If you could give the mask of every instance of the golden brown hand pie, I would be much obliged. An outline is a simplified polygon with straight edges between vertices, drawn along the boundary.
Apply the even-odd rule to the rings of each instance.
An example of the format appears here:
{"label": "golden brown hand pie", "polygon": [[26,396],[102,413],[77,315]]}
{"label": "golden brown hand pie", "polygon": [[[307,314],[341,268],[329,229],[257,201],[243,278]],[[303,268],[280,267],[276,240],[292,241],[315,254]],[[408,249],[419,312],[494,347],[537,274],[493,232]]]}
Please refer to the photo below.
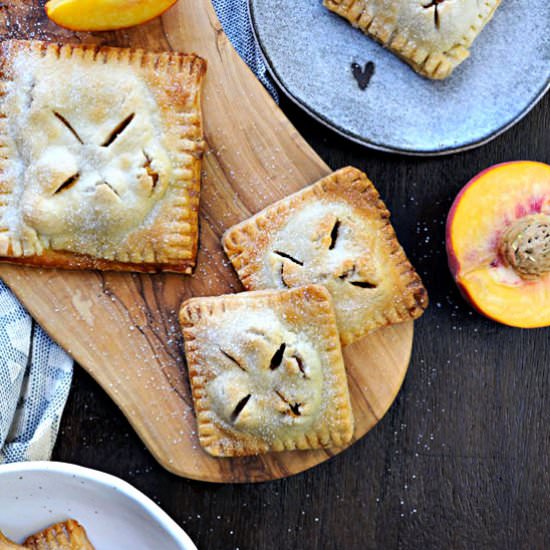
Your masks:
{"label": "golden brown hand pie", "polygon": [[384,45],[412,66],[416,72],[433,79],[443,79],[449,76],[456,66],[468,57],[470,46],[489,20],[500,3],[500,0],[324,0],[324,6],[345,18],[368,35]]}
{"label": "golden brown hand pie", "polygon": [[206,451],[215,456],[239,456],[286,450],[341,446],[349,442],[353,433],[353,420],[345,370],[330,295],[324,287],[312,285],[293,290],[254,292],[206,298],[192,298],[183,304],[180,315],[185,344],[185,350],[198,425],[199,441]]}
{"label": "golden brown hand pie", "polygon": [[105,269],[147,271],[167,270],[189,273],[194,266],[198,239],[198,210],[201,158],[203,146],[200,100],[201,83],[205,72],[205,62],[196,56],[176,53],[150,53],[138,50],[79,45],[61,45],[30,41],[7,41],[0,47],[0,260],[47,267]]}
{"label": "golden brown hand pie", "polygon": [[95,550],[87,536],[85,529],[75,520],[71,519],[64,522],[58,523],[28,537],[22,545],[18,545],[7,538],[0,532],[0,550],[23,550],[27,549],[38,550]]}
{"label": "golden brown hand pie", "polygon": [[94,550],[94,547],[89,540],[85,530],[77,521],[71,519],[64,522],[55,524],[42,531],[28,537],[23,544],[25,548],[36,550]]}
{"label": "golden brown hand pie", "polygon": [[310,186],[268,207],[251,218],[229,229],[223,237],[223,245],[245,288],[250,290],[291,288],[312,283],[326,285],[332,296],[342,343],[348,344],[383,326],[419,317],[428,304],[427,294],[420,279],[399,244],[389,219],[389,213],[374,187],[365,174],[354,168],[349,167],[338,171]]}

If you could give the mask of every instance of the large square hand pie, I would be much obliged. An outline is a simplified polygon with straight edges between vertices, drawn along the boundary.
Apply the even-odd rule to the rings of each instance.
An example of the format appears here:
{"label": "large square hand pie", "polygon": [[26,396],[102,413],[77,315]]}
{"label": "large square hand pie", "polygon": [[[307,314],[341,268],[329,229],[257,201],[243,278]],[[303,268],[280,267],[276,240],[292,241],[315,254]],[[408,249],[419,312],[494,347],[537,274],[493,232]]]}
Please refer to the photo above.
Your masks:
{"label": "large square hand pie", "polygon": [[419,73],[432,79],[443,79],[449,76],[456,66],[469,56],[469,49],[475,39],[492,16],[502,0],[324,0],[324,6],[345,18],[368,35],[384,45],[412,66]]}
{"label": "large square hand pie", "polygon": [[325,285],[332,295],[342,343],[348,344],[382,326],[419,317],[427,305],[427,295],[420,279],[406,257],[397,240],[389,219],[389,215],[376,190],[364,173],[349,167],[338,171],[314,184],[270,206],[258,214],[228,230],[223,239],[224,248],[245,287],[250,290],[273,288],[283,289],[312,283]]}
{"label": "large square hand pie", "polygon": [[185,350],[197,418],[199,439],[206,451],[215,456],[239,456],[286,450],[341,446],[349,442],[353,432],[353,421],[346,376],[330,295],[324,287],[313,285],[292,290],[255,292],[208,298],[194,298],[183,304],[180,314],[185,344]]}
{"label": "large square hand pie", "polygon": [[0,80],[0,260],[42,266],[150,271],[163,270],[190,272],[195,263],[198,235],[198,205],[200,181],[200,162],[203,146],[200,104],[200,90],[206,62],[195,56],[176,53],[148,53],[140,50],[49,44],[40,42],[8,41],[1,45]]}

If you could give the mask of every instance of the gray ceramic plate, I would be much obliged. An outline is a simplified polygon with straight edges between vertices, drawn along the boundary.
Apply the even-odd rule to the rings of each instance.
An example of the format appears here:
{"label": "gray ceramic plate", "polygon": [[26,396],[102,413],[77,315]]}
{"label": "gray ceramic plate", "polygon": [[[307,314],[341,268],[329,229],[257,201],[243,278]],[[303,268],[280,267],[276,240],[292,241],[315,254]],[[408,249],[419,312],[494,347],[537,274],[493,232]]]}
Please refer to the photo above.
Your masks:
{"label": "gray ceramic plate", "polygon": [[[251,17],[256,36],[273,77],[290,97],[312,115],[345,136],[376,149],[418,155],[444,154],[472,148],[488,142],[524,117],[550,87],[550,7],[547,0],[504,0],[492,20],[474,43],[471,56],[444,82],[434,82],[420,77],[404,63],[336,15],[323,8],[321,0],[250,0]],[[374,72],[366,89],[362,91],[352,73],[352,63],[364,68],[370,61],[374,66]]]}

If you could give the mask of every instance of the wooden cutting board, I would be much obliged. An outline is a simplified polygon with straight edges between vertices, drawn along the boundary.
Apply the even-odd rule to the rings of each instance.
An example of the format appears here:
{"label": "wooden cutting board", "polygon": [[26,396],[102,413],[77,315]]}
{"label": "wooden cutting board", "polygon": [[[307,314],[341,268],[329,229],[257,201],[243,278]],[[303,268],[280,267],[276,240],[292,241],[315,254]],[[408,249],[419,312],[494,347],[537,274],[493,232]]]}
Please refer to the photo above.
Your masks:
{"label": "wooden cutting board", "polygon": [[[38,2],[13,0],[0,7],[0,29],[3,37],[39,38],[69,42],[88,42],[162,50],[194,51],[209,61],[204,96],[205,135],[207,142],[201,200],[201,236],[197,270],[193,276],[72,272],[1,266],[0,276],[13,290],[38,322],[91,374],[118,405],[157,460],[170,471],[189,478],[218,482],[256,482],[293,475],[328,459],[340,450],[274,453],[265,456],[236,459],[214,459],[202,451],[198,443],[177,315],[181,301],[191,296],[214,295],[242,290],[219,245],[223,230],[253,213],[329,173],[329,169],[303,140],[229,44],[208,0],[181,0],[161,18],[146,25],[113,33],[73,33],[59,28],[45,18]],[[355,440],[369,431],[381,418],[396,397],[408,367],[414,327],[410,322],[381,330],[344,350],[356,423]]]}

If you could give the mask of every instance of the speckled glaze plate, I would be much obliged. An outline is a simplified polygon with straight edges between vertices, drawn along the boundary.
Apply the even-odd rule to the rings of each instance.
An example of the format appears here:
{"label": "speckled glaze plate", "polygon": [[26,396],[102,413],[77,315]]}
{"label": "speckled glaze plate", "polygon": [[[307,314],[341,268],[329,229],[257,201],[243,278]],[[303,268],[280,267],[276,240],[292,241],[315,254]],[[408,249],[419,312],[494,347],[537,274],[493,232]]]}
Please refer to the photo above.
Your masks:
{"label": "speckled glaze plate", "polygon": [[99,550],[129,549],[134,550],[197,550],[190,538],[168,515],[146,496],[124,481],[108,474],[74,465],[55,462],[27,462],[0,465],[0,531],[13,540],[18,541],[55,523],[74,518],[84,526],[93,545]]}
{"label": "speckled glaze plate", "polygon": [[[375,149],[414,155],[435,155],[460,151],[482,145],[505,131],[527,114],[550,87],[550,8],[547,0],[504,0],[492,19],[473,45],[471,55],[446,81],[431,81],[419,76],[406,64],[338,16],[323,8],[321,0],[250,0],[251,19],[259,43],[272,75],[288,96],[313,116],[341,134]],[[366,88],[362,90],[353,74],[353,65],[373,73]]]}

